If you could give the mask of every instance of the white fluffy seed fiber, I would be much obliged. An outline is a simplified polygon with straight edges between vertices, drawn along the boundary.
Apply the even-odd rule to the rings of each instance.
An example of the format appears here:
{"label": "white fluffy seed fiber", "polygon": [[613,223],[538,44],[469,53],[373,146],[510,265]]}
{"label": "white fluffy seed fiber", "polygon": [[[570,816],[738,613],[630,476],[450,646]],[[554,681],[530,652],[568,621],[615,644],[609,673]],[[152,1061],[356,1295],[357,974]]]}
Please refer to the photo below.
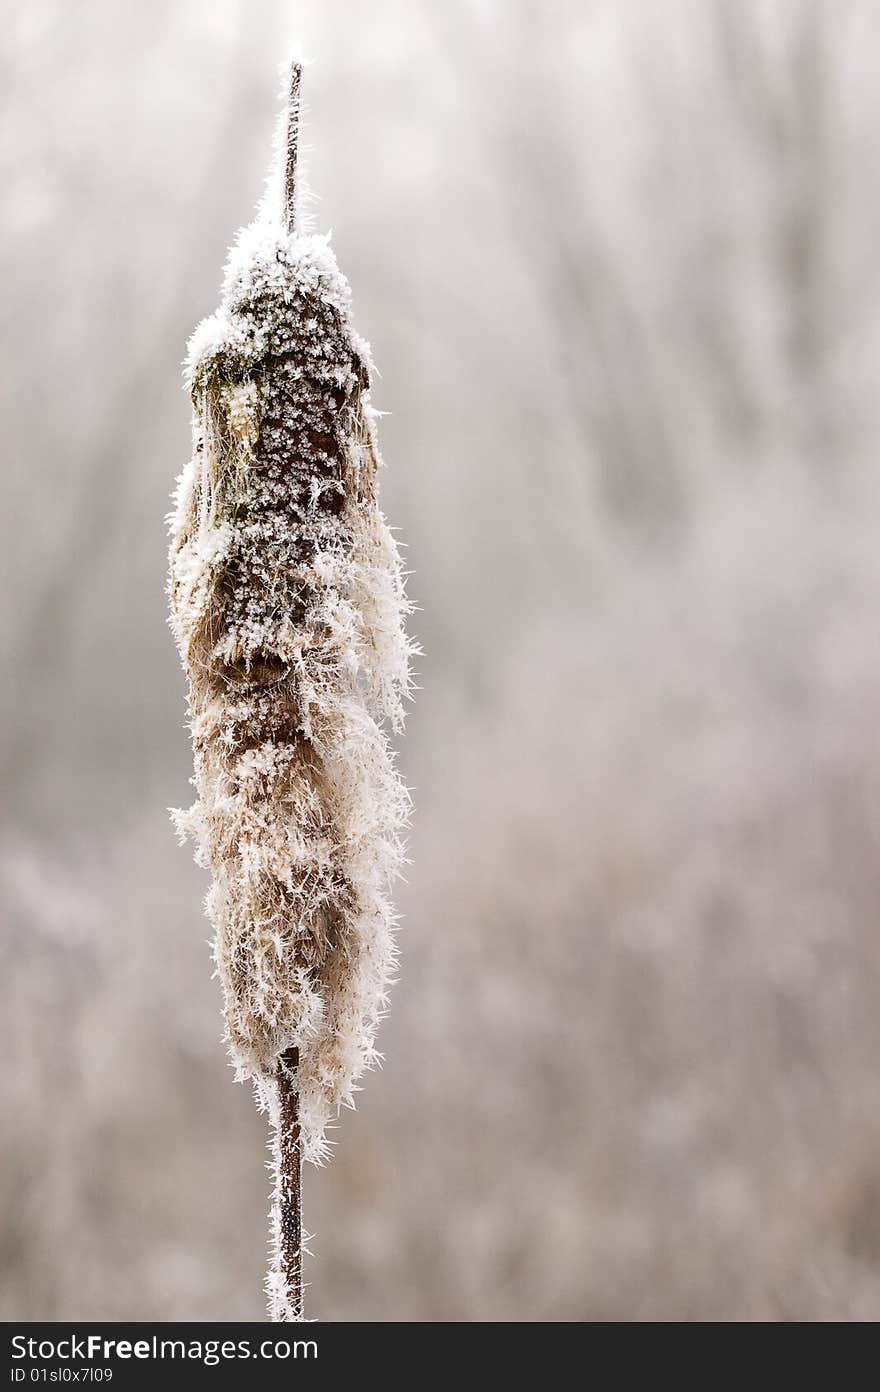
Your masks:
{"label": "white fluffy seed fiber", "polygon": [[279,1054],[298,1046],[300,1106],[304,1158],[319,1161],[327,1154],[326,1125],[342,1103],[351,1103],[354,1080],[375,1060],[375,1031],[385,1007],[395,959],[390,885],[400,868],[409,801],[389,748],[387,731],[400,729],[412,648],[402,626],[408,609],[397,548],[376,501],[378,454],[370,401],[370,351],[351,329],[348,288],[325,238],[290,233],[264,210],[230,251],[220,309],[192,335],[187,366],[194,412],[194,454],[179,479],[172,516],[169,590],[171,621],[188,678],[197,801],[190,811],[175,814],[180,830],[197,838],[197,859],[213,872],[208,901],[230,1051],[240,1076],[253,1079],[270,1105]]}

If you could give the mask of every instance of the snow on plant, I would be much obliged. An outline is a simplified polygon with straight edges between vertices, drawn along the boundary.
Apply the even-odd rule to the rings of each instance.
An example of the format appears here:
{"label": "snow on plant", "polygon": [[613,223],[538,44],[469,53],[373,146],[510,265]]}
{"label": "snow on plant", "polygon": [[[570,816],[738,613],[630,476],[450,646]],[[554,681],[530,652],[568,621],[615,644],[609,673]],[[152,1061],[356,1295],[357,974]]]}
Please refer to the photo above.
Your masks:
{"label": "snow on plant", "polygon": [[284,1184],[298,1186],[285,1157],[285,1099],[295,1098],[286,1148],[318,1163],[327,1155],[326,1126],[376,1057],[375,1036],[395,964],[390,887],[401,863],[409,800],[394,763],[387,731],[401,729],[412,647],[402,628],[408,608],[397,547],[377,503],[378,454],[368,345],[351,328],[349,288],[326,238],[298,230],[296,161],[300,68],[292,66],[286,136],[257,219],[240,233],[228,259],[219,310],[200,325],[188,345],[187,372],[194,412],[193,453],[178,482],[171,524],[169,596],[173,629],[188,678],[197,801],[190,811],[175,814],[180,831],[195,836],[198,860],[213,872],[208,900],[230,1052],[239,1077],[252,1079],[276,1126],[275,1258],[269,1280],[270,1308],[275,1319],[301,1318],[301,1298],[284,1263],[285,1240],[299,1248],[299,1232],[285,1234]]}

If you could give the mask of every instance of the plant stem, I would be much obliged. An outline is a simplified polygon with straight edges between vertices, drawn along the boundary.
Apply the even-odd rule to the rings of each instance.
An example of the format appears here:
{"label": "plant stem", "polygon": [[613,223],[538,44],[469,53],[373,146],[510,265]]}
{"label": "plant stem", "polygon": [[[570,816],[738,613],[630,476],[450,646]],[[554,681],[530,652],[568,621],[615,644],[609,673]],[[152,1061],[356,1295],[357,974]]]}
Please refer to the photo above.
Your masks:
{"label": "plant stem", "polygon": [[299,140],[300,94],[302,71],[301,65],[296,63],[292,65],[288,101],[286,155],[284,185],[284,211],[287,231],[292,234],[296,229],[296,178]]}
{"label": "plant stem", "polygon": [[276,1190],[279,1274],[284,1282],[287,1321],[300,1321],[304,1318],[303,1307],[301,1187],[302,1168],[298,1084],[299,1049],[293,1047],[280,1056],[278,1066],[279,1111],[276,1140],[277,1184]]}
{"label": "plant stem", "polygon": [[[279,1317],[291,1321],[303,1321],[302,1236],[302,1215],[301,1192],[302,1167],[298,1083],[299,1049],[292,1046],[279,1057],[277,1071],[279,1107],[276,1137],[276,1191],[277,1274],[283,1285],[284,1296]],[[284,216],[288,233],[296,231],[296,180],[299,134],[301,66],[295,62],[292,66],[288,100],[286,154],[284,176]]]}

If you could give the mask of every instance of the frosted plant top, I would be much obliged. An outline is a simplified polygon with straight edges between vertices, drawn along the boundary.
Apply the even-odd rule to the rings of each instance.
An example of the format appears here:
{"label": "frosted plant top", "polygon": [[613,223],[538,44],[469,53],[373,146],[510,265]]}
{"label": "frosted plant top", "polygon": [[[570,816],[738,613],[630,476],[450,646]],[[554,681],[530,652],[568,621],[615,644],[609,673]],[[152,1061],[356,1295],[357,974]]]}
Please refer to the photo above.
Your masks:
{"label": "frosted plant top", "polygon": [[[350,327],[351,293],[348,281],[337,265],[329,234],[289,233],[280,221],[261,217],[242,229],[230,250],[223,277],[221,307],[200,323],[189,340],[185,368],[189,384],[215,359],[229,354],[241,368],[274,352],[285,351],[284,322],[290,312],[310,299],[336,310],[369,374],[372,366],[369,345]],[[315,335],[315,352],[321,352],[320,335]]]}

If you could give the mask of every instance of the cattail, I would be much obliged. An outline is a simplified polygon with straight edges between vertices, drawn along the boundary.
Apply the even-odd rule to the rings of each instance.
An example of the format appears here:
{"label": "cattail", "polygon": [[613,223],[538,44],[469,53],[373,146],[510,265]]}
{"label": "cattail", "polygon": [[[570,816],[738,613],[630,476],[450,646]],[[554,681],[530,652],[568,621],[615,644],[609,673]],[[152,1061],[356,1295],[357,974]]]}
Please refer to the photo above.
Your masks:
{"label": "cattail", "polygon": [[291,68],[287,117],[269,187],[255,221],[240,233],[228,259],[219,310],[199,326],[189,344],[187,370],[194,412],[193,455],[179,479],[172,516],[169,591],[172,625],[188,678],[197,801],[189,812],[175,814],[180,831],[196,837],[196,859],[213,873],[208,899],[229,1049],[239,1077],[252,1079],[274,1126],[273,1243],[267,1288],[272,1319],[302,1319],[300,1161],[326,1158],[326,1127],[342,1103],[351,1103],[354,1081],[376,1060],[375,1039],[395,961],[390,886],[400,867],[409,800],[394,764],[386,730],[401,728],[412,647],[402,629],[407,607],[398,550],[377,504],[375,417],[369,403],[371,366],[368,346],[351,328],[348,285],[325,238],[301,231],[297,211],[300,66]]}

